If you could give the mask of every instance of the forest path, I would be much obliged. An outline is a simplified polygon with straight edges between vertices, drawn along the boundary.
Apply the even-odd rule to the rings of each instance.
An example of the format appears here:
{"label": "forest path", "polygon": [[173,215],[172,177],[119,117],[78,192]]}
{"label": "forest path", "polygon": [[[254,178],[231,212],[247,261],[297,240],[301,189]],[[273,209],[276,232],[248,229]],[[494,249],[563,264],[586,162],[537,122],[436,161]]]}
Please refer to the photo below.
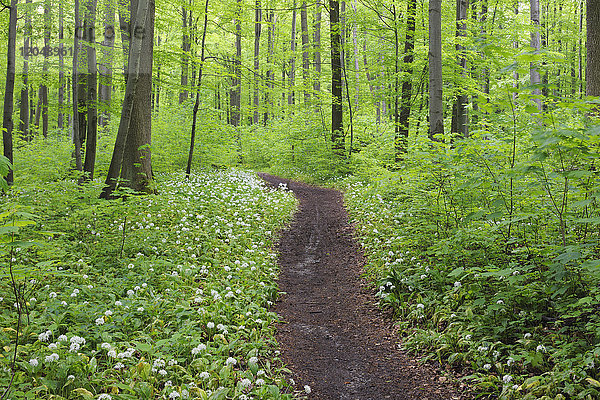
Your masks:
{"label": "forest path", "polygon": [[299,200],[299,209],[289,229],[283,232],[278,247],[280,268],[279,290],[285,292],[274,308],[282,319],[276,337],[281,347],[283,361],[292,371],[298,386],[309,385],[312,389],[308,399],[335,400],[372,400],[395,399],[404,400],[463,399],[456,388],[444,383],[438,372],[415,361],[398,349],[398,340],[391,322],[382,316],[374,302],[374,296],[367,283],[360,276],[364,260],[359,246],[353,238],[342,195],[339,191],[311,186],[262,173],[258,176],[275,186],[285,182]]}

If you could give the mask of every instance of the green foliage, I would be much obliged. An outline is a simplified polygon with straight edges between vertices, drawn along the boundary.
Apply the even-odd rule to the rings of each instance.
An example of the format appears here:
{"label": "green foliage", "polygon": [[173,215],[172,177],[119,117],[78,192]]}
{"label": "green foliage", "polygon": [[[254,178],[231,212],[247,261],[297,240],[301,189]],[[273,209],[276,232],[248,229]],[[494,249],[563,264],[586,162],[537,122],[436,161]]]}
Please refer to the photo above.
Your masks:
{"label": "green foliage", "polygon": [[[16,251],[0,253],[0,262],[12,264],[23,272],[18,278],[27,314],[21,329],[11,399],[84,398],[145,399],[185,397],[201,399],[227,399],[248,396],[269,399],[290,399],[290,389],[281,376],[283,371],[275,350],[273,323],[278,317],[268,309],[277,295],[275,256],[270,249],[275,234],[290,217],[295,207],[295,200],[289,192],[267,189],[253,174],[240,171],[221,171],[194,175],[186,182],[180,173],[161,176],[157,185],[160,195],[130,196],[119,200],[97,201],[100,186],[95,181],[81,188],[71,179],[48,182],[43,186],[21,184],[18,193],[12,191],[2,209],[19,204],[38,216],[36,225],[30,225],[23,211],[0,214],[0,238],[18,234],[24,239],[45,237],[45,244],[34,247],[12,243]],[[14,350],[16,310],[7,279],[0,284],[0,329],[1,365],[8,371]],[[10,375],[0,375],[1,386],[6,388]]]}
{"label": "green foliage", "polygon": [[528,129],[522,116],[515,121],[515,129],[491,136],[475,136],[448,146],[434,142],[422,151],[416,149],[408,155],[400,172],[378,174],[368,181],[348,178],[346,198],[360,240],[369,257],[368,274],[377,282],[380,305],[396,311],[408,349],[425,353],[428,358],[467,369],[479,395],[491,394],[503,398],[595,398],[599,396],[600,319],[597,312],[600,307],[600,245],[598,231],[600,208],[597,201],[600,179],[597,170],[597,127],[572,122],[564,126],[549,114],[547,119],[556,123],[548,128]]}
{"label": "green foliage", "polygon": [[5,178],[8,174],[12,166],[10,162],[5,156],[1,155],[0,156],[0,189],[6,190],[8,187]]}

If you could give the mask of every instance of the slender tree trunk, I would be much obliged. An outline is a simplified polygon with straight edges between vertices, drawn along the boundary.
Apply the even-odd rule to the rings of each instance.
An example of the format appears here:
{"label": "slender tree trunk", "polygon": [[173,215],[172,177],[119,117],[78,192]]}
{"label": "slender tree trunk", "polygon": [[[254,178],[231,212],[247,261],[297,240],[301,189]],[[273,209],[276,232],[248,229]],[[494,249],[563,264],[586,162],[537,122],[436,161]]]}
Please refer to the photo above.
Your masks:
{"label": "slender tree trunk", "polygon": [[[467,112],[468,96],[462,88],[458,87],[455,101],[453,107],[453,111],[451,129],[451,133],[456,133],[461,137],[466,138],[468,135],[468,116]],[[464,47],[459,43],[459,39],[466,36],[466,20],[467,16],[468,0],[456,0],[456,35],[457,41],[456,48],[458,61],[458,65],[460,70],[461,78],[464,79],[466,74],[466,58],[464,52]]]}
{"label": "slender tree trunk", "polygon": [[97,138],[97,107],[96,103],[97,99],[97,69],[95,45],[95,28],[96,4],[96,0],[87,0],[86,9],[86,14],[84,26],[86,39],[88,43],[87,47],[87,64],[88,68],[87,75],[87,129],[86,146],[84,168],[85,178],[91,180],[94,178],[94,170],[96,154]]}
{"label": "slender tree trunk", "polygon": [[[3,140],[3,154],[14,166],[13,149],[13,124],[14,90],[16,70],[15,64],[16,60],[17,14],[17,0],[11,0],[9,14],[8,40],[7,57],[7,65],[5,87],[4,91],[3,126],[2,134]],[[6,178],[7,185],[12,185],[14,181],[14,176],[12,168]]]}
{"label": "slender tree trunk", "polygon": [[[235,23],[235,50],[236,52],[232,62],[232,73],[230,95],[230,123],[235,127],[239,127],[241,116],[241,51],[242,53],[241,44],[241,19],[242,5],[241,0],[237,0],[237,7]],[[240,139],[238,133],[238,143],[240,143]]]}
{"label": "slender tree trunk", "polygon": [[[157,64],[157,73],[156,82],[154,83],[154,87],[153,94],[154,92],[153,112],[158,115],[160,110],[160,105],[161,83],[161,64],[159,61]],[[157,35],[157,41],[156,45],[160,48],[161,44],[161,39],[160,35]]]}
{"label": "slender tree trunk", "polygon": [[288,105],[293,106],[295,102],[295,64],[296,42],[296,22],[297,18],[296,5],[296,0],[294,0],[293,3],[292,19],[291,26],[291,30],[290,47],[291,55],[290,59],[289,84]]}
{"label": "slender tree trunk", "polygon": [[79,0],[74,0],[74,6],[75,10],[74,15],[74,19],[75,31],[73,47],[72,78],[72,108],[73,120],[72,124],[73,132],[73,141],[75,149],[74,154],[75,162],[77,171],[82,172],[83,168],[81,149],[80,126],[79,97],[78,85],[79,79],[79,72],[80,64],[79,60],[80,40],[82,35],[80,35],[81,30],[80,21],[80,9]]}
{"label": "slender tree trunk", "polygon": [[196,129],[197,113],[199,108],[200,96],[200,90],[202,82],[203,68],[205,60],[205,45],[208,20],[208,12],[209,0],[206,0],[204,12],[204,20],[201,44],[201,58],[198,70],[198,81],[193,112],[193,116],[189,150],[186,171],[186,180],[190,178],[193,157],[195,142]]}
{"label": "slender tree trunk", "polygon": [[301,34],[302,45],[303,83],[304,100],[305,104],[310,104],[310,87],[312,86],[310,82],[310,72],[309,68],[310,62],[310,56],[309,54],[310,48],[308,27],[308,23],[307,6],[306,1],[304,0],[301,7]]}
{"label": "slender tree trunk", "polygon": [[100,78],[98,96],[98,102],[100,106],[99,125],[103,127],[107,126],[110,119],[110,115],[112,92],[112,75],[113,53],[113,48],[115,40],[115,15],[114,0],[105,0],[104,19],[104,38],[102,44],[102,61],[99,65],[99,74]]}
{"label": "slender tree trunk", "polygon": [[150,151],[151,119],[150,112],[152,66],[152,54],[154,39],[154,0],[132,0],[130,16],[134,16],[133,10],[136,10],[135,18],[131,18],[134,33],[131,38],[131,48],[126,50],[132,55],[128,60],[127,83],[122,107],[120,124],[111,161],[105,185],[100,197],[106,199],[111,198],[120,173],[125,185],[139,191],[146,191],[148,183],[152,178]]}
{"label": "slender tree trunk", "polygon": [[[43,82],[40,88],[40,96],[42,108],[42,132],[44,137],[48,137],[49,123],[49,91],[48,87],[49,75],[49,51],[44,51],[43,74]],[[51,26],[52,23],[50,5],[50,0],[45,0],[44,5],[44,48],[49,50],[50,46]]]}
{"label": "slender tree trunk", "polygon": [[189,56],[191,45],[190,37],[189,32],[191,28],[188,24],[188,15],[187,4],[182,7],[182,30],[183,34],[182,39],[181,72],[181,78],[180,80],[181,88],[179,96],[179,104],[183,103],[184,101],[188,99],[188,89],[187,91],[188,79]]}
{"label": "slender tree trunk", "polygon": [[64,61],[64,57],[63,52],[64,46],[63,42],[64,38],[64,12],[63,1],[59,0],[59,33],[58,31],[59,39],[58,47],[59,67],[59,71],[58,104],[58,113],[57,124],[59,129],[64,129],[64,108],[65,84]]}
{"label": "slender tree trunk", "polygon": [[253,111],[253,123],[256,124],[259,122],[259,102],[260,76],[259,69],[260,65],[259,61],[260,49],[260,41],[262,22],[262,15],[261,4],[260,0],[256,0],[255,5],[255,25],[254,58],[254,76]]}
{"label": "slender tree trunk", "polygon": [[321,3],[317,1],[316,6],[315,19],[315,23],[313,37],[314,59],[314,64],[315,74],[313,86],[316,93],[321,92],[321,73],[322,69],[321,60]]}
{"label": "slender tree trunk", "polygon": [[[584,71],[583,63],[584,65],[583,58],[583,35],[579,35],[578,58],[578,70],[579,90],[579,94],[580,94],[579,98],[582,98],[584,91],[584,82],[583,69]],[[579,18],[580,16],[579,23],[579,32],[583,32],[583,28],[584,12],[583,13],[584,5],[584,0],[581,0],[579,9],[580,13]]]}
{"label": "slender tree trunk", "polygon": [[275,79],[273,68],[274,42],[275,24],[276,23],[274,11],[273,9],[267,11],[267,57],[266,61],[267,65],[266,82],[267,89],[265,92],[265,105],[270,108],[265,107],[265,110],[263,119],[263,123],[266,124],[270,112],[272,116],[273,102],[272,98],[274,89]]}
{"label": "slender tree trunk", "polygon": [[341,49],[339,3],[335,0],[329,0],[330,12],[331,59],[332,81],[332,129],[331,134],[332,146],[334,154],[340,158],[344,156],[343,114],[342,99],[342,68]]}
{"label": "slender tree trunk", "polygon": [[402,89],[401,107],[398,126],[399,130],[395,140],[396,162],[401,161],[403,153],[407,152],[409,129],[409,121],[411,109],[412,91],[412,81],[414,73],[414,69],[413,65],[414,59],[415,30],[416,26],[416,0],[408,0],[406,18],[406,29],[403,68],[405,73],[405,77],[403,82]]}
{"label": "slender tree trunk", "polygon": [[[359,49],[357,33],[357,24],[358,23],[354,22],[352,29],[353,46],[354,52],[354,61],[355,83],[355,111],[358,107],[360,102],[360,78],[359,55]],[[352,0],[352,7],[354,14],[355,21],[356,21],[357,17],[357,11],[356,0]]]}
{"label": "slender tree trunk", "polygon": [[126,83],[128,78],[128,62],[131,39],[131,14],[129,10],[129,0],[118,0],[118,12],[120,24],[121,37],[121,41],[123,54],[123,73]]}
{"label": "slender tree trunk", "polygon": [[399,153],[398,150],[401,146],[399,143],[400,133],[399,108],[400,89],[399,86],[400,63],[399,54],[399,30],[398,26],[399,22],[399,17],[395,5],[392,5],[392,17],[394,37],[394,48],[395,52],[394,61],[394,86],[392,91],[393,95],[394,113],[393,117],[394,125],[395,143],[397,158]]}
{"label": "slender tree trunk", "polygon": [[[531,20],[533,24],[533,29],[531,33],[531,47],[535,50],[540,51],[540,17],[539,0],[530,0]],[[530,79],[532,85],[539,85],[541,82],[540,75],[536,63],[530,63]],[[535,102],[539,111],[542,111],[542,107],[541,90],[538,88],[534,88],[533,93]]]}
{"label": "slender tree trunk", "polygon": [[443,111],[443,96],[442,73],[442,45],[441,22],[441,4],[442,0],[430,0],[429,5],[429,119],[430,123],[429,136],[431,140],[440,140],[435,136],[444,134]]}
{"label": "slender tree trunk", "polygon": [[20,105],[20,118],[19,131],[23,139],[27,141],[31,141],[29,98],[30,94],[28,78],[29,70],[29,59],[28,50],[30,47],[31,34],[32,30],[31,15],[29,11],[29,5],[31,4],[31,0],[26,0],[26,4],[27,10],[25,15],[24,38],[24,53],[23,60],[24,58],[22,75],[23,85],[21,90]]}
{"label": "slender tree trunk", "polygon": [[[586,43],[587,53],[586,80],[586,94],[589,96],[600,96],[600,0],[587,0],[587,4],[586,8],[587,16],[586,26],[587,28],[587,39]],[[600,115],[600,107],[595,107],[594,111],[596,115]]]}

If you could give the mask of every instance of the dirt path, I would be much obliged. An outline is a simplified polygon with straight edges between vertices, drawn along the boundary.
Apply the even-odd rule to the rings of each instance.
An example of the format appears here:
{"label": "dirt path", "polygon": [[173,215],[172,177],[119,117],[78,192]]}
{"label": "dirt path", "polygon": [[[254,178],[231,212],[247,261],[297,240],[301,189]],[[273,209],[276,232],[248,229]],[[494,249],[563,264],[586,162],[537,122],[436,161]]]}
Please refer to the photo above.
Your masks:
{"label": "dirt path", "polygon": [[264,174],[259,175],[271,184],[286,183],[300,201],[300,208],[290,228],[284,232],[278,246],[281,271],[278,288],[285,293],[277,304],[275,310],[284,320],[278,327],[277,339],[281,347],[283,360],[293,372],[298,386],[309,385],[312,390],[309,399],[362,400],[399,399],[404,400],[462,399],[456,390],[443,382],[445,378],[412,360],[398,349],[397,336],[393,333],[392,324],[381,315],[374,303],[375,299],[360,275],[363,261],[359,246],[352,237],[352,228],[349,224],[341,193],[334,190],[314,187]]}

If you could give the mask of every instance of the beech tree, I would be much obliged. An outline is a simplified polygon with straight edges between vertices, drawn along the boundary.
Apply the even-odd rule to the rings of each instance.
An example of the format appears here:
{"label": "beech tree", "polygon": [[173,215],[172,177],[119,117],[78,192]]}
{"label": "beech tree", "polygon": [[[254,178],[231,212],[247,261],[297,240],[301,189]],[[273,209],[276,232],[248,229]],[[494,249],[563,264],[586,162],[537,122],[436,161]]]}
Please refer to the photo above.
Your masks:
{"label": "beech tree", "polygon": [[[600,96],[600,0],[587,0],[586,7],[586,12],[587,18],[586,23],[587,35],[586,50],[587,48],[586,59],[587,63],[586,68],[586,94],[589,96]],[[600,107],[596,107],[596,112],[600,115]]]}
{"label": "beech tree", "polygon": [[[16,46],[17,24],[17,0],[11,0],[9,8],[9,15],[7,65],[5,86],[4,93],[3,122],[3,136],[3,155],[8,159],[10,163],[14,165],[13,154],[13,110],[14,104],[13,100],[16,70],[15,66],[16,60]],[[6,178],[7,185],[12,185],[14,181],[13,169],[10,169]]]}
{"label": "beech tree", "polygon": [[341,29],[339,9],[339,3],[335,0],[330,0],[329,2],[331,49],[331,69],[332,73],[331,84],[332,101],[331,112],[332,123],[331,132],[331,139],[333,146],[333,151],[336,156],[343,157],[344,153],[343,111],[342,98],[342,70],[341,47]]}
{"label": "beech tree", "polygon": [[429,125],[430,123],[429,135],[430,139],[437,140],[436,135],[444,134],[443,113],[443,96],[442,73],[442,50],[441,17],[441,10],[442,0],[430,0],[429,5]]}

